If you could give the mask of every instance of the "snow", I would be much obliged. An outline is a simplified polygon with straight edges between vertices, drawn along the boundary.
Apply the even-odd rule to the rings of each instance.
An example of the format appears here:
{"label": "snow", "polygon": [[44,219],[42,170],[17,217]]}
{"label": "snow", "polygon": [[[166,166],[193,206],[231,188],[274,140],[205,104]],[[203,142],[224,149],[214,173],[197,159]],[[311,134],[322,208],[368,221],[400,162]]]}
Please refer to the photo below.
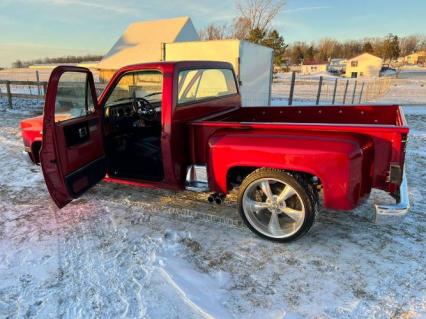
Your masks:
{"label": "snow", "polygon": [[39,167],[30,165],[23,161],[19,122],[23,118],[34,115],[38,105],[18,100],[14,111],[8,111],[4,100],[0,100],[0,264],[0,318],[34,317],[39,318],[117,318],[412,318],[426,318],[426,245],[425,241],[426,179],[426,105],[403,107],[411,129],[406,158],[412,210],[401,226],[380,226],[370,223],[373,202],[390,200],[381,192],[375,191],[366,203],[351,212],[322,211],[310,232],[298,241],[288,244],[273,243],[258,238],[243,226],[236,210],[233,193],[223,206],[209,205],[204,194],[147,189],[102,182],[81,198],[61,210],[56,209],[47,192]]}
{"label": "snow", "polygon": [[376,103],[391,104],[417,104],[424,105],[426,102],[426,74],[424,78],[397,79],[393,81],[390,91],[383,97],[376,101]]}

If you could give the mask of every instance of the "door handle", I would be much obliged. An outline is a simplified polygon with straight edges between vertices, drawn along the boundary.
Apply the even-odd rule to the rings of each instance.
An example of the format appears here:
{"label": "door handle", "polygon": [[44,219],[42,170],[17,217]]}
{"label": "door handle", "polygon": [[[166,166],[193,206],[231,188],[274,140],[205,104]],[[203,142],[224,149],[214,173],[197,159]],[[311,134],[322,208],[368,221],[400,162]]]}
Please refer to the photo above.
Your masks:
{"label": "door handle", "polygon": [[78,131],[79,137],[82,138],[86,136],[87,136],[87,128],[85,127],[81,127],[83,128],[79,128]]}

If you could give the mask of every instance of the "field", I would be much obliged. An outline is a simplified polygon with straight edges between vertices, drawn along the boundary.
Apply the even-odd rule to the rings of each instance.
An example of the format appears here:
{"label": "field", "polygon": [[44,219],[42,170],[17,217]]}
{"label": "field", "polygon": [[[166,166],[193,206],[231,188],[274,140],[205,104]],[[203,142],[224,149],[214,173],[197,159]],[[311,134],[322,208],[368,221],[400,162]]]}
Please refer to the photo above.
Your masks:
{"label": "field", "polygon": [[[390,200],[380,192],[375,192],[361,208],[346,213],[322,211],[309,235],[291,244],[277,244],[259,239],[241,224],[233,201],[229,200],[222,206],[208,205],[205,194],[197,195],[187,192],[178,193],[102,183],[62,210],[56,209],[47,192],[39,167],[27,164],[21,157],[22,144],[18,126],[21,119],[39,113],[42,101],[17,101],[15,110],[6,110],[6,101],[0,100],[0,253],[0,318],[287,318],[426,318],[426,216],[425,190],[426,186],[426,105],[404,107],[411,130],[406,159],[412,211],[399,227],[374,225],[371,221],[373,201]],[[416,95],[398,94],[393,89],[385,99],[417,99]]]}

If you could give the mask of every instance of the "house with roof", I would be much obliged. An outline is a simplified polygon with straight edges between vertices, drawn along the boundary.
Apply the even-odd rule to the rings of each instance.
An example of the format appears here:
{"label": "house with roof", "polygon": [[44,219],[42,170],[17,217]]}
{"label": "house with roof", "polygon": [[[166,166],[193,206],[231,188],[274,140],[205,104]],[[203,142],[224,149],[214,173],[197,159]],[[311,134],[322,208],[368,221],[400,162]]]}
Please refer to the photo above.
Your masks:
{"label": "house with roof", "polygon": [[403,60],[404,64],[413,65],[425,65],[426,63],[426,51],[418,51],[406,56],[405,56]]}
{"label": "house with roof", "polygon": [[301,73],[304,74],[309,74],[322,73],[327,72],[329,63],[326,61],[322,62],[314,61],[304,61],[301,66]]}
{"label": "house with roof", "polygon": [[383,59],[380,58],[372,54],[368,53],[364,53],[359,55],[348,60],[346,66],[346,70],[345,77],[350,78],[375,77],[379,77],[383,64]]}

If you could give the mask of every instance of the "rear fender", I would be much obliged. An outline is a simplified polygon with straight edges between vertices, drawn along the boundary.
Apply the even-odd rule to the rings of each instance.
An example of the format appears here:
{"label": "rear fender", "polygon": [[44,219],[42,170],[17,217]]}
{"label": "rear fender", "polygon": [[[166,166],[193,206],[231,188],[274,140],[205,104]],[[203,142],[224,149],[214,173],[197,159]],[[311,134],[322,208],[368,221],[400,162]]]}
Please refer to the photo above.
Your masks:
{"label": "rear fender", "polygon": [[233,167],[266,167],[307,173],[318,177],[323,185],[324,197],[324,206],[331,209],[344,210],[352,209],[357,206],[359,200],[371,191],[372,171],[372,143],[367,137],[358,135],[334,133],[323,134],[318,132],[306,133],[248,132],[231,132],[218,134],[211,137],[209,141],[208,171],[209,175],[209,185],[212,190],[225,193],[229,192],[228,173]]}

